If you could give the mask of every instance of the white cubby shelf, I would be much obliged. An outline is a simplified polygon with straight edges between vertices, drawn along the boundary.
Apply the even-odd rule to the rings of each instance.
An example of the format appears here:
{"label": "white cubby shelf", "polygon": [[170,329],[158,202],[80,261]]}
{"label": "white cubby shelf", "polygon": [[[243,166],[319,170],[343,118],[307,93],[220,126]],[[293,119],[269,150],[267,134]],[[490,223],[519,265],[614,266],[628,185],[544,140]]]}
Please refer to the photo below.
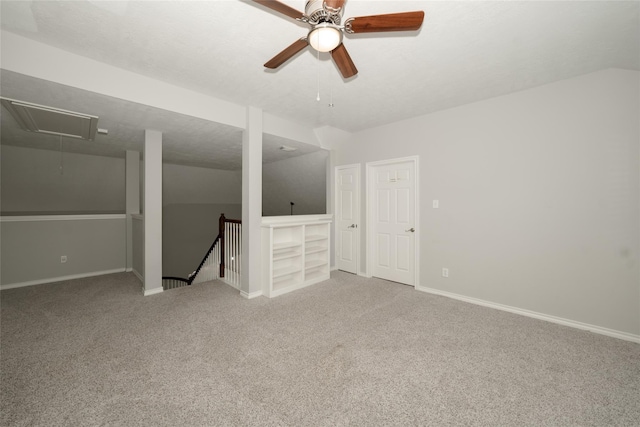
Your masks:
{"label": "white cubby shelf", "polygon": [[330,275],[330,260],[329,256],[330,240],[330,225],[332,221],[332,215],[307,215],[266,217],[262,217],[263,294],[270,298],[329,279]]}

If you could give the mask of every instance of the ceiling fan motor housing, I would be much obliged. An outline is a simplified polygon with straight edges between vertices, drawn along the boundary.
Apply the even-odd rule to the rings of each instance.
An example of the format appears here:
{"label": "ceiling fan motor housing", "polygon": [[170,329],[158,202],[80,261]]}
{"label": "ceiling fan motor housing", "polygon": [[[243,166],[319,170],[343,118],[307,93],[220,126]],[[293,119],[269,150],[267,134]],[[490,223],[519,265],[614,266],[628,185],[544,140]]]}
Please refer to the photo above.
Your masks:
{"label": "ceiling fan motor housing", "polygon": [[338,26],[341,22],[343,12],[343,8],[336,10],[326,7],[324,0],[310,0],[306,2],[305,10],[305,14],[310,24],[315,25],[322,23],[330,23]]}

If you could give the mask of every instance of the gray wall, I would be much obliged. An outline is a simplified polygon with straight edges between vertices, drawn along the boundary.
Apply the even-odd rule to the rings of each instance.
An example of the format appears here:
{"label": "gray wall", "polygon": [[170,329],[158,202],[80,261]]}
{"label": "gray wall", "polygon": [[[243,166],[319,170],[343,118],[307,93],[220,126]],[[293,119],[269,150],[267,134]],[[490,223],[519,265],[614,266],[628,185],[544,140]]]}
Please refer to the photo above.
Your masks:
{"label": "gray wall", "polygon": [[[63,153],[64,174],[60,174],[60,152],[1,145],[1,206],[3,215],[20,215],[125,213],[125,159],[67,153]],[[217,233],[218,218],[222,212],[230,218],[241,218],[241,171],[224,171],[168,164],[163,165],[163,274],[185,276],[196,268]],[[56,250],[51,254],[30,259],[42,260],[45,264],[35,267],[34,276],[15,275],[9,265],[1,283],[12,283],[16,280],[33,281],[46,272],[54,278],[60,271],[78,275],[95,263],[88,261],[85,269],[79,266],[84,258],[75,256],[76,270],[68,263],[60,267],[60,251],[69,252],[71,244],[85,242],[77,236],[66,237],[59,241],[36,242],[28,239],[15,242],[13,231],[18,226],[2,224],[7,233],[3,238],[3,267],[8,259],[18,262],[15,254],[28,252],[25,245],[32,244]],[[43,239],[59,239],[59,226],[43,235]],[[108,262],[95,271],[111,270],[114,263]],[[46,260],[50,255],[58,263],[52,267]],[[25,223],[20,228],[40,227],[31,222]],[[29,258],[14,265],[23,265]],[[127,250],[123,246],[122,256]],[[116,232],[112,237],[120,236]]]}
{"label": "gray wall", "polygon": [[291,209],[290,202],[294,202],[293,215],[318,214],[327,214],[326,201],[327,196],[326,189],[328,152],[323,150],[317,152],[274,162],[263,165],[263,216],[269,216],[290,215]]}
{"label": "gray wall", "polygon": [[[640,331],[640,145],[640,72],[624,70],[606,70],[599,72],[357,133],[353,141],[336,152],[336,165],[363,163],[362,183],[363,255],[366,242],[364,162],[420,155],[420,286],[572,320],[637,335]],[[450,268],[450,278],[440,277],[443,266]],[[440,209],[430,208],[433,199],[440,200]]]}
{"label": "gray wall", "polygon": [[170,164],[164,163],[163,168],[163,205],[202,203],[234,203],[241,204],[241,171],[231,171]]}
{"label": "gray wall", "polygon": [[[87,219],[67,218],[62,220],[60,215],[125,213],[125,159],[68,153],[62,153],[63,174],[60,173],[61,155],[59,151],[34,149],[2,145],[0,149],[1,165],[1,192],[0,203],[3,216],[57,214],[57,219],[38,220],[32,217],[29,221],[9,221],[13,218],[3,218],[1,225],[1,274],[0,283],[4,286],[45,281],[104,272],[124,271],[126,264],[125,219]],[[67,255],[67,263],[60,263],[61,255]]]}
{"label": "gray wall", "polygon": [[0,178],[2,215],[28,214],[68,214],[85,213],[89,214],[108,213],[125,213],[125,159],[69,153],[62,153],[63,174],[60,173],[61,155],[59,151],[34,149],[2,145],[0,149],[1,165]]}
{"label": "gray wall", "polygon": [[241,219],[241,172],[210,169],[169,164],[163,164],[163,275],[186,278],[199,264],[218,233],[218,220],[222,212],[228,219]]}
{"label": "gray wall", "polygon": [[[4,219],[0,222],[1,244],[1,272],[0,283],[4,286],[34,282],[44,282],[66,277],[87,275],[125,270],[126,255],[125,239],[126,227],[124,215],[117,215],[122,218],[96,219],[59,219],[38,220],[32,217],[30,220],[17,222]],[[62,264],[60,258],[63,254],[67,256],[67,262]]]}

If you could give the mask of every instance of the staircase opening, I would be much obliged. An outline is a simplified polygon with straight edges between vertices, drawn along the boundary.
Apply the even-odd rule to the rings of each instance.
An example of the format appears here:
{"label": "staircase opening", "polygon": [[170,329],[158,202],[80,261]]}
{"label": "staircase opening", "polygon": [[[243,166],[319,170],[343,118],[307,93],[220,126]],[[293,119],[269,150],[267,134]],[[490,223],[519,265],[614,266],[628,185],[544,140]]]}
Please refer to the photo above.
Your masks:
{"label": "staircase opening", "polygon": [[240,286],[240,278],[242,251],[241,247],[242,237],[242,224],[240,219],[227,219],[223,212],[218,221],[218,233],[208,250],[195,270],[186,277],[163,276],[162,281],[163,290],[168,290],[217,279],[221,279],[226,283],[238,289]]}

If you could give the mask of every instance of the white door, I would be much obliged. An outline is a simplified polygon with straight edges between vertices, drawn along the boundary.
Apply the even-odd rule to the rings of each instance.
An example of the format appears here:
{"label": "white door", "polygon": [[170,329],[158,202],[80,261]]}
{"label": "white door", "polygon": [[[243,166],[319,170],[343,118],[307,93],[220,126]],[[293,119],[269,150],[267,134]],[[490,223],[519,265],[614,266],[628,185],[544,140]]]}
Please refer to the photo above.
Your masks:
{"label": "white door", "polygon": [[336,267],[341,270],[355,274],[358,274],[359,226],[359,199],[360,186],[359,182],[360,172],[360,165],[336,166]]}
{"label": "white door", "polygon": [[377,277],[410,285],[415,285],[416,218],[416,188],[415,172],[416,165],[414,160],[400,162],[378,164],[369,169],[369,218],[371,222],[371,227],[369,249],[371,264],[371,275]]}

